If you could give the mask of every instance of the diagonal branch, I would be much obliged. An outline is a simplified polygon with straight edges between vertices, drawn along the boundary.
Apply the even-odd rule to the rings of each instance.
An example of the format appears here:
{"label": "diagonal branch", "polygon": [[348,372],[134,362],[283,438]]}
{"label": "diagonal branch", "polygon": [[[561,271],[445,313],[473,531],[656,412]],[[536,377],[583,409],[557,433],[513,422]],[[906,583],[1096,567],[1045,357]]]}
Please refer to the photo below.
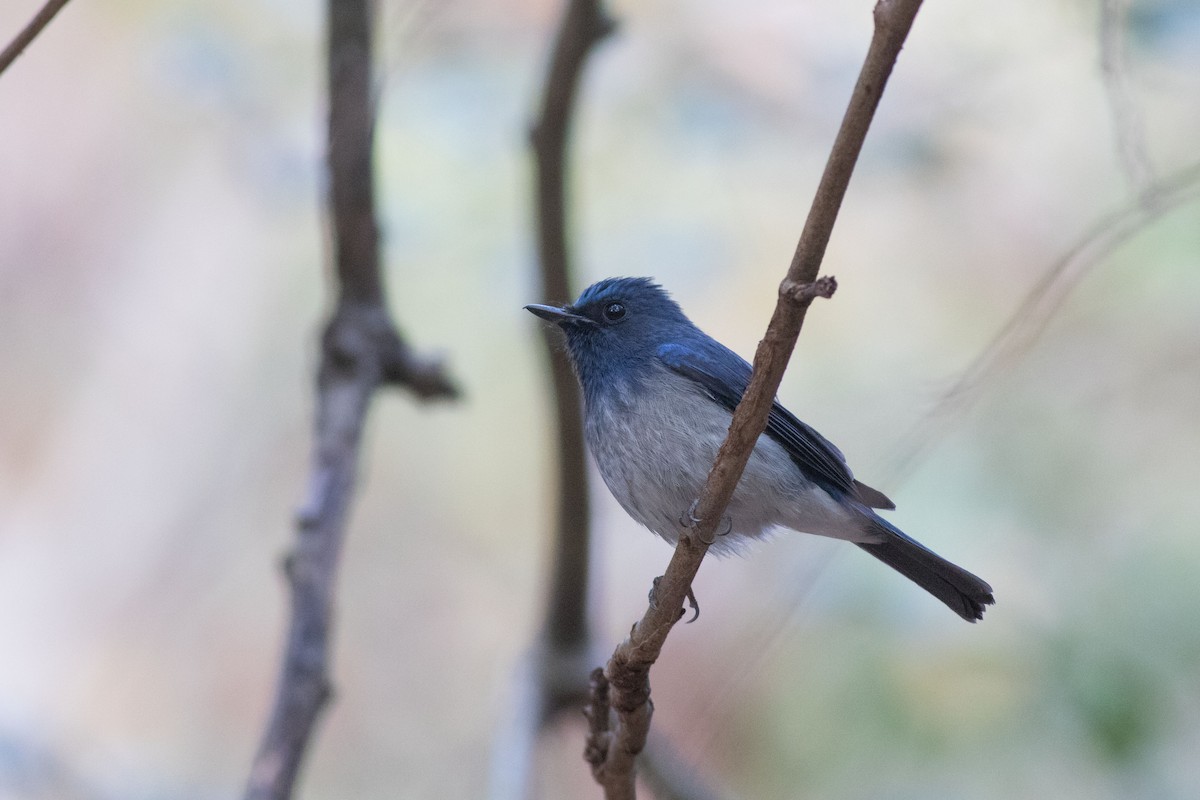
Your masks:
{"label": "diagonal branch", "polygon": [[373,111],[371,101],[371,0],[329,0],[328,74],[330,98],[328,144],[329,204],[333,222],[337,302],[323,334],[318,376],[313,462],[308,492],[296,519],[296,541],[284,565],[291,592],[291,616],[273,711],[252,766],[245,797],[257,800],[284,800],[290,797],[316,722],[331,694],[327,663],[336,574],[349,508],[354,495],[358,457],[365,418],[375,391],[383,385],[404,385],[422,399],[451,398],[458,392],[437,361],[417,357],[400,336],[386,308],[374,207],[372,163]]}
{"label": "diagonal branch", "polygon": [[4,72],[49,23],[66,4],[69,0],[48,0],[34,17],[14,38],[0,53],[0,75]]}
{"label": "diagonal branch", "polygon": [[613,654],[604,670],[609,682],[609,701],[616,712],[604,760],[592,770],[609,800],[635,798],[635,757],[645,746],[652,711],[648,677],[670,631],[681,616],[683,602],[720,521],[765,424],[771,404],[796,341],[808,306],[818,296],[829,296],[837,286],[830,278],[818,279],[819,268],[856,161],[889,76],[922,0],[879,0],[874,11],[874,35],[787,274],[780,287],[777,305],[766,333],[755,354],[753,378],[732,419],[729,433],[721,448],[697,504],[695,516],[702,520],[689,536],[681,537],[666,571],[657,586],[656,599]]}

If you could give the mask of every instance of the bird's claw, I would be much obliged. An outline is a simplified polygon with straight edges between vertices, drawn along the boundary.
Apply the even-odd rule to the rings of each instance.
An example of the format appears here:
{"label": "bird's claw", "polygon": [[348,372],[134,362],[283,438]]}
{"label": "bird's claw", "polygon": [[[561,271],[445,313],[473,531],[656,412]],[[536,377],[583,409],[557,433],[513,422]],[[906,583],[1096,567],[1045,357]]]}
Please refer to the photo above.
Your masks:
{"label": "bird's claw", "polygon": [[[686,596],[689,608],[694,612],[692,618],[686,621],[688,625],[698,619],[700,611],[697,599],[691,587],[689,585]],[[648,601],[651,608],[657,610],[658,606],[657,599],[657,591],[663,576],[658,576],[653,579],[652,586],[648,594]],[[678,616],[683,617],[686,613],[686,609],[681,608]]]}
{"label": "bird's claw", "polygon": [[[693,611],[694,613],[691,619],[687,620],[686,624],[690,624],[698,619],[700,612],[699,604],[691,587],[689,587],[686,594],[689,606]],[[681,617],[683,612],[681,608]]]}
{"label": "bird's claw", "polygon": [[[690,534],[704,521],[694,515],[699,501],[695,499],[680,519],[680,525]],[[716,531],[713,538],[707,540],[698,536],[694,537],[699,542],[707,546],[711,545],[715,542],[717,537],[725,536],[732,531],[732,518],[728,515],[724,515],[721,520],[722,526],[720,530]]]}
{"label": "bird's claw", "polygon": [[695,516],[695,512],[698,506],[699,499],[693,501],[689,507],[679,519],[680,525],[686,529],[693,529],[703,521]]}
{"label": "bird's claw", "polygon": [[722,529],[716,532],[715,537],[720,537],[725,536],[732,532],[732,518],[728,515],[724,515],[722,518]]}

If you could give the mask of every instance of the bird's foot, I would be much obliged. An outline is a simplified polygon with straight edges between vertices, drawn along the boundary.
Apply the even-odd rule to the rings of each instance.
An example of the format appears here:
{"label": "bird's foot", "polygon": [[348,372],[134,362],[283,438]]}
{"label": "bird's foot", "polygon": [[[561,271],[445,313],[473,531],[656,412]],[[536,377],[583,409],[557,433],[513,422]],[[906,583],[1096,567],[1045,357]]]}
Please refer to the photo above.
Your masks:
{"label": "bird's foot", "polygon": [[686,596],[689,606],[693,611],[694,613],[691,619],[687,620],[687,625],[697,620],[700,614],[700,610],[698,602],[692,589],[689,585]]}
{"label": "bird's foot", "polygon": [[695,516],[695,512],[698,507],[699,499],[693,501],[689,507],[680,518],[679,522],[682,527],[686,529],[693,529],[703,521]]}
{"label": "bird's foot", "polygon": [[685,534],[694,540],[707,546],[713,545],[717,537],[725,536],[732,531],[732,518],[728,515],[724,515],[721,520],[721,528],[715,532],[713,539],[704,539],[695,534],[695,530],[704,521],[694,515],[699,502],[695,499],[679,520],[680,524],[685,530]]}
{"label": "bird's foot", "polygon": [[[689,585],[686,596],[688,605],[694,612],[691,619],[686,621],[688,625],[698,619],[700,611],[697,599],[691,587]],[[653,579],[652,586],[648,594],[648,602],[651,608],[657,610],[658,606],[657,599],[657,591],[663,576],[658,576]],[[687,613],[684,609],[680,609],[680,617]]]}
{"label": "bird's foot", "polygon": [[[696,593],[688,586],[688,606],[692,611],[691,619],[688,622],[689,626],[698,619],[700,619],[700,604],[696,600]],[[659,605],[659,583],[663,580],[661,576],[654,578],[654,583],[650,584],[650,592],[646,599],[650,602],[650,607],[658,611]],[[685,609],[679,608],[679,617],[687,613]]]}

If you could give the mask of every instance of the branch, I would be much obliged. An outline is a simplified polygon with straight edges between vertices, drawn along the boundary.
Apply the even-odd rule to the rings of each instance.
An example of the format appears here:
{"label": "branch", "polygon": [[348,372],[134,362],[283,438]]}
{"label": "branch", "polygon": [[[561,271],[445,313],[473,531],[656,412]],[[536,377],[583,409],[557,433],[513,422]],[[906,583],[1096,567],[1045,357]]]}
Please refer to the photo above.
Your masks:
{"label": "branch", "polygon": [[[586,695],[587,667],[591,660],[587,602],[590,573],[590,517],[587,467],[579,390],[567,358],[546,331],[545,343],[556,407],[557,477],[558,500],[554,528],[554,547],[545,617],[540,639],[523,662],[509,697],[510,706],[494,747],[488,796],[494,800],[518,800],[527,796],[529,772],[539,729],[552,715],[568,707],[577,707]],[[536,221],[542,299],[550,302],[573,299],[566,215],[566,174],[567,148],[579,84],[587,60],[596,45],[615,28],[598,0],[569,0],[555,36],[537,120],[531,125],[530,138],[535,161]]]}
{"label": "branch", "polygon": [[335,271],[339,297],[323,334],[318,376],[313,462],[307,495],[297,516],[295,545],[284,563],[291,594],[291,617],[273,711],[252,767],[245,796],[248,800],[283,800],[289,798],[316,722],[331,693],[327,664],[335,579],[349,508],[353,498],[363,425],[374,391],[385,384],[405,385],[422,399],[456,397],[456,390],[438,362],[414,356],[397,331],[386,308],[373,199],[370,0],[329,0],[328,74],[330,98],[327,166],[330,180],[329,200],[335,239]]}
{"label": "branch", "polygon": [[594,778],[603,786],[608,800],[635,798],[635,757],[645,746],[652,711],[648,677],[669,632],[681,616],[683,602],[734,491],[757,440],[765,428],[768,413],[811,302],[818,296],[829,296],[837,286],[830,278],[818,279],[819,268],[856,161],[886,83],[920,5],[920,0],[879,0],[874,11],[874,35],[787,274],[780,287],[779,298],[768,329],[755,354],[753,378],[732,419],[729,433],[721,448],[697,504],[695,516],[701,520],[690,536],[681,537],[666,571],[656,589],[655,601],[631,630],[630,636],[616,648],[604,671],[609,683],[609,700],[616,713],[604,759],[593,770]]}
{"label": "branch", "polygon": [[26,25],[0,54],[0,74],[2,74],[40,33],[66,4],[69,0],[48,0],[45,4],[37,13],[31,21]]}
{"label": "branch", "polygon": [[[585,61],[593,48],[615,28],[597,0],[569,0],[557,34],[543,93],[541,112],[530,132],[536,166],[537,226],[542,295],[547,302],[568,301],[575,295],[571,288],[566,216],[566,154],[575,100]],[[577,649],[587,645],[586,601],[589,573],[590,519],[585,449],[579,389],[564,352],[554,342],[548,329],[545,334],[556,404],[559,497],[556,521],[552,584],[544,633],[549,644],[560,649]]]}

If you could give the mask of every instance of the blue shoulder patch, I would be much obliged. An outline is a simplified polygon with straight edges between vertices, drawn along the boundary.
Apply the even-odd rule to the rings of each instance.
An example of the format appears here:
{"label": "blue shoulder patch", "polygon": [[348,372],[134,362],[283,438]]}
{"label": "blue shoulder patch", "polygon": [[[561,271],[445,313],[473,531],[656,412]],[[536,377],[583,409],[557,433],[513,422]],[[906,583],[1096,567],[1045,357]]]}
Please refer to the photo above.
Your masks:
{"label": "blue shoulder patch", "polygon": [[[696,382],[714,399],[732,412],[740,401],[749,383],[752,371],[751,365],[735,353],[711,338],[702,335],[685,343],[671,343],[661,346],[657,352],[658,358],[673,371]],[[861,499],[858,486],[840,451],[831,443],[775,401],[769,415],[766,434],[783,446],[805,477],[829,491]]]}

